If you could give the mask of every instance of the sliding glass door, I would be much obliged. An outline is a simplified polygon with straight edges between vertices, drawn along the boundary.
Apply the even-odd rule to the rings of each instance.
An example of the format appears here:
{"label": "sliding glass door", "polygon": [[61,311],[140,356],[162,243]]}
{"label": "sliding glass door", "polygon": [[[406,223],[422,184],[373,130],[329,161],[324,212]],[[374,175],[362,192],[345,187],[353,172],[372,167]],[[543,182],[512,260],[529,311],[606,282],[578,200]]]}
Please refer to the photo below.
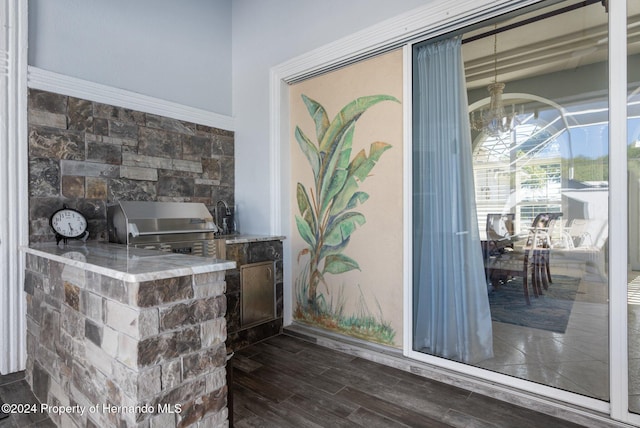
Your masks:
{"label": "sliding glass door", "polygon": [[412,350],[421,354],[443,358],[543,386],[604,402],[609,401],[609,143],[608,12],[600,1],[552,3],[498,18],[440,39],[422,42],[413,47],[413,192]]}

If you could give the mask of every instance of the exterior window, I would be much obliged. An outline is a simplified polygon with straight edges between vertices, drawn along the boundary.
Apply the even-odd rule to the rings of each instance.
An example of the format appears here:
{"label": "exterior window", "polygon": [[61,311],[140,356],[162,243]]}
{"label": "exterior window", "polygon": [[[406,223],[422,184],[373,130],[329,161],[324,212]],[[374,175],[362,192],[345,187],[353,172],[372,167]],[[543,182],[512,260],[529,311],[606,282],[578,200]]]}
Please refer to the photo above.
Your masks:
{"label": "exterior window", "polygon": [[566,130],[563,126],[559,131],[551,124],[533,115],[522,114],[517,117],[518,124],[513,132],[492,136],[481,133],[476,137],[474,155],[474,172],[477,200],[478,223],[480,232],[484,230],[488,213],[515,212],[518,232],[524,232],[538,214],[546,212],[559,212],[561,208],[562,164],[561,142],[566,139]]}

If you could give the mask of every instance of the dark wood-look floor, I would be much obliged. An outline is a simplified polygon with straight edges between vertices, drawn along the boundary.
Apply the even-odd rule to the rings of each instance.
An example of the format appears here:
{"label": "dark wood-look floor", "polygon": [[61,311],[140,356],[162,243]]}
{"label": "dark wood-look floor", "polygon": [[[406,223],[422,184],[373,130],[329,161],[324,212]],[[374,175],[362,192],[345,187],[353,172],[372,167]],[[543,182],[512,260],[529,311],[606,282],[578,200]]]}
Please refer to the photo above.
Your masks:
{"label": "dark wood-look floor", "polygon": [[12,413],[8,417],[0,411],[0,428],[54,428],[56,427],[46,413],[39,412],[39,402],[30,389],[29,385],[24,378],[24,371],[0,376],[0,403],[19,404],[24,404],[32,406],[29,410],[34,409],[38,411],[31,413]]}
{"label": "dark wood-look floor", "polygon": [[233,420],[235,428],[252,427],[350,427],[365,426],[369,428],[384,427],[580,427],[575,424],[442,383],[310,343],[287,335],[280,335],[236,352],[233,359]]}
{"label": "dark wood-look floor", "polygon": [[[233,358],[233,420],[235,428],[252,427],[275,427],[279,428],[328,427],[445,427],[580,427],[575,424],[402,371],[330,349],[288,335],[280,335],[236,352]],[[21,373],[0,376],[0,401],[11,403],[38,403]],[[0,428],[22,428],[26,427],[51,428],[56,427],[45,414],[15,414],[0,420]]]}

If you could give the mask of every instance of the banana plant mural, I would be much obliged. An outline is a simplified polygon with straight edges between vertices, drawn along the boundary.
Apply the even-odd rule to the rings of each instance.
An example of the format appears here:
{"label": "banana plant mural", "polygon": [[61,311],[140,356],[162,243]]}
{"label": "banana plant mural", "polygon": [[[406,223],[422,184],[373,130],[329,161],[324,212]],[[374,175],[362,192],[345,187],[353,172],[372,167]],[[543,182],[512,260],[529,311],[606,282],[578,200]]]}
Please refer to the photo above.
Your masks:
{"label": "banana plant mural", "polygon": [[399,102],[395,97],[387,95],[375,95],[358,98],[344,106],[331,122],[324,107],[307,96],[302,95],[305,105],[315,124],[317,143],[308,138],[297,125],[295,132],[295,137],[313,172],[314,186],[308,189],[298,181],[296,195],[299,214],[295,216],[298,233],[308,246],[298,254],[298,260],[304,256],[309,255],[308,288],[307,302],[311,310],[317,309],[317,290],[320,283],[325,283],[325,273],[338,274],[360,268],[357,262],[343,253],[357,227],[363,225],[366,220],[364,215],[355,211],[356,207],[365,202],[369,197],[368,193],[358,190],[359,186],[367,177],[384,152],[389,149],[391,145],[381,142],[372,142],[368,156],[363,148],[351,160],[352,143],[356,122],[365,111],[372,106],[383,101],[392,101]]}

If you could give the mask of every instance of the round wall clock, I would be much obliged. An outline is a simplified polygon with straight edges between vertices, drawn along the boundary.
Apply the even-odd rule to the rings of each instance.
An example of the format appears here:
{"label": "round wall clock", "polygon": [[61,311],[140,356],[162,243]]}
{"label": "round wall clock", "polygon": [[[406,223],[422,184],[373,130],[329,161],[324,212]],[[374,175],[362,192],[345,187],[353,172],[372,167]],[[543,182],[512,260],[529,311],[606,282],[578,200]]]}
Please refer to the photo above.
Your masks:
{"label": "round wall clock", "polygon": [[89,234],[87,230],[87,221],[83,214],[76,210],[63,205],[63,207],[52,214],[49,222],[56,236],[56,245],[62,240],[65,245],[69,239],[75,239],[86,240]]}

